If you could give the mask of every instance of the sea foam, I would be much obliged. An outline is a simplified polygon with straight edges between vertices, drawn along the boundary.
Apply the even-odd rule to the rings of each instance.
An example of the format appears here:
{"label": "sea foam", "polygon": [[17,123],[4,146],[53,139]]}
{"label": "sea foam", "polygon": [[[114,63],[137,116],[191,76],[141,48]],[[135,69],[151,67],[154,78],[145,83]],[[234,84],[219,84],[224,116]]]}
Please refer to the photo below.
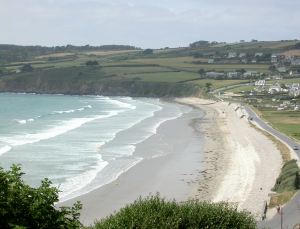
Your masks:
{"label": "sea foam", "polygon": [[12,149],[12,147],[8,145],[5,146],[0,148],[0,156],[8,152]]}
{"label": "sea foam", "polygon": [[64,121],[62,122],[58,125],[49,129],[43,131],[39,133],[33,133],[21,135],[17,135],[13,137],[5,138],[1,138],[0,140],[9,144],[13,146],[20,146],[22,145],[35,143],[40,141],[49,139],[66,133],[72,130],[76,129],[89,122],[94,121],[99,119],[108,118],[116,115],[121,111],[110,111],[112,112],[108,112],[108,114],[104,115],[99,115],[91,117],[85,118],[74,118],[68,121]]}

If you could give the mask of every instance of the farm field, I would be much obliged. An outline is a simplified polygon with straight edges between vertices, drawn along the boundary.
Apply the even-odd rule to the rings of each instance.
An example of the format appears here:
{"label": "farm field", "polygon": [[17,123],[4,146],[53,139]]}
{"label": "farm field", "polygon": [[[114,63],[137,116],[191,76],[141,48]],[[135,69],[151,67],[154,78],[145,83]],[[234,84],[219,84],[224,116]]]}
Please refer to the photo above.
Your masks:
{"label": "farm field", "polygon": [[264,119],[268,121],[273,127],[293,138],[299,141],[300,141],[300,111],[278,111],[265,109],[261,109],[259,110],[263,118]]}

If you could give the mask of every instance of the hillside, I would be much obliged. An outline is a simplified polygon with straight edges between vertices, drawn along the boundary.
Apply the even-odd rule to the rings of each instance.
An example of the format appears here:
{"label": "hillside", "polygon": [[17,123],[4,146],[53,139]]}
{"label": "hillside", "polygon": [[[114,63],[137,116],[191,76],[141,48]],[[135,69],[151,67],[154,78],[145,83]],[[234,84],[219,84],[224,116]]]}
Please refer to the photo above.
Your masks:
{"label": "hillside", "polygon": [[[298,70],[297,66],[288,65],[279,58],[280,54],[297,53],[299,41],[293,40],[291,41],[262,41],[242,42],[230,44],[211,42],[195,42],[188,47],[180,48],[168,48],[153,50],[143,50],[130,46],[115,45],[94,47],[90,46],[71,46],[51,47],[29,46],[0,45],[0,91],[21,92],[57,93],[74,94],[94,94],[159,97],[186,96],[203,94],[210,90],[237,84],[244,84],[256,79],[266,77],[273,74],[277,74],[276,69],[282,65],[289,69]],[[274,54],[276,54],[276,65],[272,62]]]}

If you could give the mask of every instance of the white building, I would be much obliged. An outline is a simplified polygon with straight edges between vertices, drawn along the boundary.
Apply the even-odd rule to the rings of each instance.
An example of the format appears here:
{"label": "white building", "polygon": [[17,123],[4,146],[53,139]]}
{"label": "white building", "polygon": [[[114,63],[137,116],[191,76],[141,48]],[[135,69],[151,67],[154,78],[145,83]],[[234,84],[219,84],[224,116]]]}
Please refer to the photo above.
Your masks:
{"label": "white building", "polygon": [[273,94],[279,93],[282,92],[282,89],[279,83],[276,83],[269,88],[268,93]]}
{"label": "white building", "polygon": [[228,54],[228,58],[236,58],[237,57],[237,53],[235,52],[229,52]]}
{"label": "white building", "polygon": [[257,53],[255,53],[255,57],[262,57],[263,55],[263,53],[259,52]]}
{"label": "white building", "polygon": [[214,59],[208,59],[208,64],[213,64],[214,63]]}
{"label": "white building", "polygon": [[272,53],[271,59],[271,63],[273,63],[273,64],[278,62],[277,55],[273,54]]}

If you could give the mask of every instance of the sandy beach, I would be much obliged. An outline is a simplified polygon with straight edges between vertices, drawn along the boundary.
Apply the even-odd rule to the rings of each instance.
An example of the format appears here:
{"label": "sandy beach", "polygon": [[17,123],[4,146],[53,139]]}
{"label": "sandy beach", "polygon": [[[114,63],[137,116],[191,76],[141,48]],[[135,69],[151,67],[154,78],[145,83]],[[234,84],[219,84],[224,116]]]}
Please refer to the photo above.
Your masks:
{"label": "sandy beach", "polygon": [[86,194],[59,204],[62,205],[69,205],[78,200],[83,204],[83,208],[81,212],[81,220],[84,225],[91,225],[96,219],[100,219],[111,214],[127,204],[131,203],[139,197],[144,197],[159,192],[161,196],[170,199],[175,199],[178,201],[185,201],[193,196],[194,187],[198,185],[203,158],[203,135],[195,129],[196,124],[201,122],[204,114],[201,110],[195,109],[191,109],[191,111],[176,119],[163,123],[158,129],[158,133],[136,146],[135,156],[143,158],[143,160],[126,172],[122,174],[113,182],[91,192]]}
{"label": "sandy beach", "polygon": [[280,153],[272,141],[260,132],[250,126],[245,111],[237,104],[230,104],[227,102],[222,102],[210,103],[209,101],[196,98],[184,98],[177,101],[195,106],[205,110],[207,119],[202,128],[205,133],[205,143],[204,150],[207,155],[215,160],[206,162],[207,166],[205,173],[205,187],[195,190],[195,195],[200,199],[211,200],[215,202],[224,201],[230,202],[236,204],[240,210],[245,210],[249,211],[260,219],[265,202],[269,200],[269,195],[281,170],[282,160]]}
{"label": "sandy beach", "polygon": [[193,107],[192,111],[175,120],[169,121],[161,125],[156,134],[137,146],[135,154],[143,158],[141,162],[126,172],[119,176],[117,180],[89,193],[60,204],[69,205],[78,200],[84,205],[81,214],[81,220],[84,225],[90,225],[97,219],[105,217],[141,196],[145,196],[159,192],[161,196],[170,199],[174,198],[178,201],[185,201],[189,199],[207,200],[216,202],[227,201],[236,205],[241,210],[248,210],[260,219],[265,202],[269,199],[269,195],[282,166],[281,156],[275,145],[264,135],[251,126],[238,105],[192,98],[183,98],[175,100],[179,103],[189,105]]}

